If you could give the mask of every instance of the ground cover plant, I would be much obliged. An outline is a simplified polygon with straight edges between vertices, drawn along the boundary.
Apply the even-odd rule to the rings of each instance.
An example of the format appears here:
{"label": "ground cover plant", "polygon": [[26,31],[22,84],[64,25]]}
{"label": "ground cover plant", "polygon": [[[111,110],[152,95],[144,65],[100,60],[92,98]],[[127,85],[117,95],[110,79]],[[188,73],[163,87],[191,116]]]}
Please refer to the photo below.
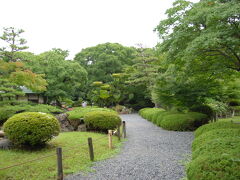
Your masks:
{"label": "ground cover plant", "polygon": [[82,171],[89,171],[91,166],[93,163],[89,160],[89,156],[87,142],[87,137],[92,137],[96,161],[102,160],[110,157],[117,153],[121,144],[116,137],[113,137],[113,144],[115,148],[111,151],[108,147],[108,140],[106,135],[97,133],[81,132],[69,132],[67,133],[60,133],[60,135],[49,142],[45,148],[34,151],[12,149],[14,150],[0,150],[0,155],[1,159],[0,163],[0,167],[4,167],[34,159],[44,156],[53,155],[53,156],[43,159],[39,161],[29,163],[19,166],[4,170],[0,170],[0,179],[2,180],[15,179],[13,180],[32,179],[44,180],[48,179],[50,180],[56,179],[56,147],[62,147],[63,155],[63,163],[64,175],[75,173]]}
{"label": "ground cover plant", "polygon": [[192,144],[192,161],[188,164],[187,169],[187,178],[190,180],[196,180],[194,179],[205,180],[219,179],[226,180],[234,180],[240,178],[240,160],[239,162],[240,154],[239,150],[240,148],[240,124],[236,123],[240,121],[240,117],[234,117],[232,118],[221,119],[217,122],[207,124],[199,128],[195,132],[195,138]]}

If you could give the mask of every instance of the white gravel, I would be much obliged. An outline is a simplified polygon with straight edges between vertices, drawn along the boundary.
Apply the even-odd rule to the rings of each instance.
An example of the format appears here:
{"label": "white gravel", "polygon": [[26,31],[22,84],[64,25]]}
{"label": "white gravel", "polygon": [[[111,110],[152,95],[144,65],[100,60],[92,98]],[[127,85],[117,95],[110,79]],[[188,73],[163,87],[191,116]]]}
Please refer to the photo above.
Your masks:
{"label": "white gravel", "polygon": [[128,140],[124,144],[121,153],[113,158],[104,161],[96,162],[93,168],[93,172],[86,175],[80,174],[71,175],[64,178],[66,180],[140,180],[178,180],[185,176],[183,162],[187,155],[191,153],[191,144],[194,137],[192,132],[184,132],[166,131],[145,120],[135,113],[130,115],[121,115],[122,119],[126,121],[127,135]]}

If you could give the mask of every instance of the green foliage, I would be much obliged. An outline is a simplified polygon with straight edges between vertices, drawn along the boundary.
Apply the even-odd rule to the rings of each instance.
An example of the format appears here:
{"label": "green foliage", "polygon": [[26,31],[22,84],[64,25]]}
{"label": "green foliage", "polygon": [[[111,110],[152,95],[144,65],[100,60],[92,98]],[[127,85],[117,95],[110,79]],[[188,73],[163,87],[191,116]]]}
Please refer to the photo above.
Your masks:
{"label": "green foliage", "polygon": [[0,124],[4,123],[6,120],[15,114],[22,112],[37,112],[50,113],[54,114],[63,112],[62,110],[56,107],[48,105],[42,104],[37,104],[32,105],[24,103],[21,104],[13,106],[7,105],[9,106],[6,106],[0,107]]}
{"label": "green foliage", "polygon": [[58,120],[53,116],[49,114],[37,112],[24,112],[26,113],[21,113],[13,116],[7,120],[4,124],[3,129],[7,136],[14,144],[19,146],[23,145],[32,146],[43,145],[53,137],[58,135],[60,131],[60,126]]}
{"label": "green foliage", "polygon": [[98,111],[94,111],[96,112],[90,112],[86,113],[84,117],[84,121],[86,124],[88,129],[93,130],[102,131],[106,132],[108,130],[113,130],[117,128],[117,126],[121,124],[121,119],[116,112]]}
{"label": "green foliage", "polygon": [[164,117],[160,124],[162,128],[169,130],[180,131],[186,131],[190,130],[190,131],[194,130],[203,124],[207,123],[208,121],[208,119],[206,115],[201,113],[193,112],[188,112],[190,113],[182,114],[184,113],[180,113],[169,115]]}
{"label": "green foliage", "polygon": [[212,118],[214,115],[214,111],[210,106],[206,105],[196,105],[190,108],[190,110],[194,112],[197,112],[205,114],[210,118]]}
{"label": "green foliage", "polygon": [[240,178],[240,167],[239,154],[236,156],[231,155],[226,152],[227,153],[219,154],[210,153],[207,155],[200,156],[192,161],[191,162],[188,167],[187,172],[187,178],[190,180],[213,180],[217,179],[226,180],[235,180]]}
{"label": "green foliage", "polygon": [[133,48],[125,47],[117,43],[107,43],[103,44],[100,44],[96,46],[87,48],[82,50],[81,52],[76,55],[74,59],[75,61],[80,63],[80,65],[84,67],[88,73],[89,82],[91,83],[95,81],[101,81],[105,83],[113,80],[111,75],[114,73],[118,73],[122,72],[124,66],[129,65],[133,65],[132,60],[134,57],[135,51]]}
{"label": "green foliage", "polygon": [[87,73],[85,69],[76,62],[65,60],[65,55],[58,50],[54,48],[53,50],[46,52],[39,55],[35,56],[35,58],[30,61],[25,60],[25,64],[35,73],[45,74],[47,83],[48,83],[47,90],[43,95],[48,98],[48,101],[57,100],[59,106],[62,99],[67,98],[72,98],[78,93],[77,91],[84,86],[87,80]]}
{"label": "green foliage", "polygon": [[220,122],[217,122],[206,124],[198,128],[194,133],[195,137],[201,136],[200,135],[213,130],[219,129],[234,128],[240,128],[240,125],[235,123],[229,122],[224,122],[218,121]]}
{"label": "green foliage", "polygon": [[193,150],[192,157],[193,160],[199,157],[199,156],[210,155],[208,154],[219,155],[226,154],[233,155],[235,156],[240,155],[239,148],[240,150],[240,136],[236,137],[227,136],[227,137],[213,139],[209,141],[208,142],[208,143],[202,146],[201,146],[194,151]]}
{"label": "green foliage", "polygon": [[208,121],[207,115],[201,113],[193,112],[183,113],[172,111],[166,111],[160,108],[144,108],[139,111],[140,115],[144,118],[148,120],[165,129],[169,130],[182,131],[193,130],[197,128],[203,124],[207,123]]}
{"label": "green foliage", "polygon": [[192,150],[194,151],[198,148],[205,145],[210,141],[214,139],[228,137],[238,137],[240,133],[240,129],[238,128],[226,128],[224,129],[217,129],[209,131],[199,136],[193,141],[192,146]]}

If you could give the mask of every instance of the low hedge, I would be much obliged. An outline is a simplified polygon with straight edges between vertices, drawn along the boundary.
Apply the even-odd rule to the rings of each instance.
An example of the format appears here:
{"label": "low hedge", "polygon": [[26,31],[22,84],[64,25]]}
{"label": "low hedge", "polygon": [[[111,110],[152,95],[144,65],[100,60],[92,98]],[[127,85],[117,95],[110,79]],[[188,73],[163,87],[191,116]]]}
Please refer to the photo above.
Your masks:
{"label": "low hedge", "polygon": [[62,110],[54,106],[47,105],[43,104],[29,105],[31,104],[19,104],[21,105],[10,106],[10,105],[2,107],[0,107],[0,124],[2,124],[9,118],[15,114],[23,112],[38,112],[49,113],[56,114],[54,113],[59,113],[63,112]]}
{"label": "low hedge", "polygon": [[190,130],[190,131],[194,130],[200,126],[208,121],[207,115],[200,113],[195,112],[191,112],[189,113],[179,113],[165,116],[161,122],[160,125],[162,128],[169,130],[180,131],[186,131]]}
{"label": "low hedge", "polygon": [[217,122],[206,124],[197,129],[194,133],[195,137],[197,137],[206,132],[211,131],[217,129],[235,128],[240,128],[240,124],[238,124],[230,122],[223,122],[219,121]]}
{"label": "low hedge", "polygon": [[31,146],[42,145],[48,141],[54,136],[58,135],[60,131],[60,126],[58,120],[53,116],[49,114],[38,112],[23,112],[25,113],[20,113],[13,116],[7,120],[4,124],[3,128],[6,135],[13,143],[14,144],[19,146],[24,145]]}
{"label": "low hedge", "polygon": [[165,111],[163,109],[157,108],[144,108],[139,111],[139,114],[144,118],[148,120],[165,129],[169,130],[182,131],[193,130],[204,124],[208,122],[208,118],[207,115],[200,113],[195,112],[181,113],[177,112]]}
{"label": "low hedge", "polygon": [[87,129],[92,130],[107,132],[108,130],[112,130],[117,128],[117,126],[121,124],[121,119],[117,113],[116,112],[100,111],[95,111],[93,112],[89,112],[84,115],[84,121],[87,127]]}
{"label": "low hedge", "polygon": [[225,129],[218,129],[207,132],[194,139],[193,143],[192,144],[192,150],[194,151],[198,148],[204,145],[210,141],[214,139],[228,137],[235,137],[240,136],[240,129],[232,128],[227,128]]}
{"label": "low hedge", "polygon": [[187,176],[188,180],[221,180],[235,180],[240,179],[240,166],[239,153],[238,156],[231,155],[227,153],[219,154],[210,153],[207,155],[202,155],[190,162],[187,169]]}
{"label": "low hedge", "polygon": [[240,136],[236,136],[238,137],[229,137],[219,138],[213,139],[209,141],[204,145],[197,148],[192,154],[192,159],[196,159],[198,157],[203,155],[207,155],[210,153],[214,155],[220,154],[219,155],[223,154],[240,155],[240,151],[239,153],[240,147]]}

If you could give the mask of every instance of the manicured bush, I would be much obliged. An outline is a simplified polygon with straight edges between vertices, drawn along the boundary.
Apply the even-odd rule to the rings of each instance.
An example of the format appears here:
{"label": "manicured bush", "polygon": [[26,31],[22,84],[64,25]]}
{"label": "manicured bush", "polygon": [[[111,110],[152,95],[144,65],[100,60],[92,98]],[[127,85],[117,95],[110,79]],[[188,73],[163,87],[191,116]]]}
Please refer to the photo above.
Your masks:
{"label": "manicured bush", "polygon": [[226,153],[224,154],[219,154],[215,155],[216,154],[210,154],[202,156],[200,156],[194,160],[188,165],[187,172],[187,176],[188,180],[235,180],[240,179],[240,164],[239,155],[237,156],[230,155]]}
{"label": "manicured bush", "polygon": [[190,108],[190,110],[194,112],[197,112],[205,114],[210,118],[212,118],[214,114],[214,111],[210,106],[206,105],[196,105]]}
{"label": "manicured bush", "polygon": [[139,112],[140,115],[145,119],[150,120],[148,121],[153,121],[153,117],[154,117],[156,113],[164,111],[164,109],[158,108],[143,108],[145,109],[141,109]]}
{"label": "manicured bush", "polygon": [[195,137],[197,137],[206,132],[211,131],[217,129],[235,128],[240,128],[240,124],[238,124],[230,122],[224,122],[218,121],[220,122],[217,122],[206,124],[198,128],[194,133]]}
{"label": "manicured bush", "polygon": [[196,138],[194,140],[192,144],[192,150],[194,151],[198,148],[205,145],[206,144],[210,141],[214,139],[228,137],[236,137],[240,136],[240,129],[232,128],[227,128],[225,129],[218,129],[214,130],[204,133]]}
{"label": "manicured bush", "polygon": [[57,119],[53,116],[49,114],[37,112],[23,112],[25,113],[20,113],[15,115],[10,118],[5,122],[3,127],[4,131],[9,139],[16,145],[23,145],[32,146],[41,145],[45,143],[51,139],[54,136],[58,135],[60,131],[60,127]]}
{"label": "manicured bush", "polygon": [[194,130],[200,126],[208,121],[207,115],[200,113],[195,112],[192,112],[188,113],[179,113],[165,116],[160,123],[160,126],[165,129],[169,130],[182,131]]}
{"label": "manicured bush", "polygon": [[84,117],[84,121],[88,129],[93,130],[102,131],[106,132],[108,130],[112,130],[116,128],[117,126],[121,124],[121,119],[117,113],[116,112],[98,111],[93,111],[95,112],[90,112],[86,113]]}
{"label": "manicured bush", "polygon": [[2,124],[9,118],[15,114],[23,112],[37,112],[50,113],[54,114],[63,112],[62,110],[54,106],[47,105],[43,104],[36,104],[32,105],[24,103],[21,104],[13,106],[8,106],[0,107],[0,124]]}
{"label": "manicured bush", "polygon": [[240,147],[240,136],[236,137],[229,137],[219,138],[213,139],[209,141],[205,145],[201,146],[194,151],[193,151],[192,155],[192,159],[196,159],[197,157],[206,155],[211,154],[215,155],[220,154],[218,155],[224,154],[239,155],[240,155],[240,151],[239,153]]}

